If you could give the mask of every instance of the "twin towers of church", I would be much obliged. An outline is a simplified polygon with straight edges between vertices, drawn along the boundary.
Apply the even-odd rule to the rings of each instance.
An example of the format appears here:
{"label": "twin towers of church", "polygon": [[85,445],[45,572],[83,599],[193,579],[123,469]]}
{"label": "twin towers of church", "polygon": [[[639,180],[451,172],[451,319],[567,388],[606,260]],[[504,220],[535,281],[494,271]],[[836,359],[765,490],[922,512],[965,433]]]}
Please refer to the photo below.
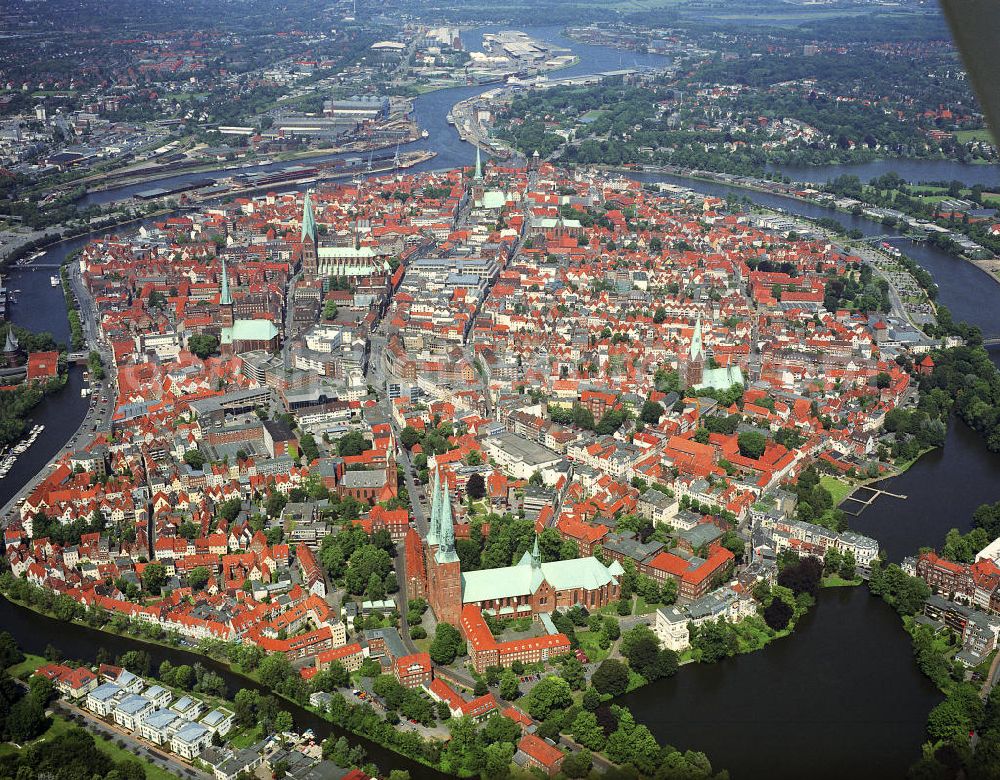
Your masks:
{"label": "twin towers of church", "polygon": [[424,547],[428,600],[437,620],[447,622],[456,627],[460,625],[462,605],[462,588],[461,565],[455,546],[455,537],[451,503],[446,482],[442,483],[439,471],[435,469],[432,483],[431,510],[430,524]]}

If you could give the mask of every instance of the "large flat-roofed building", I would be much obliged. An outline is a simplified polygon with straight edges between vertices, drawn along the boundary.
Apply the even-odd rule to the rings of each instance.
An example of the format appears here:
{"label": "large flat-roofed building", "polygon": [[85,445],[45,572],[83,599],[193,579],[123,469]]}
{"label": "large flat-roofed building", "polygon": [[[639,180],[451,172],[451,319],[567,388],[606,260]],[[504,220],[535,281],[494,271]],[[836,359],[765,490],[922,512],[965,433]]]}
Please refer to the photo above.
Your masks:
{"label": "large flat-roofed building", "polygon": [[560,454],[544,446],[516,434],[506,431],[502,431],[485,439],[483,446],[486,452],[502,469],[518,479],[529,479],[535,471],[541,471],[560,462],[563,458]]}

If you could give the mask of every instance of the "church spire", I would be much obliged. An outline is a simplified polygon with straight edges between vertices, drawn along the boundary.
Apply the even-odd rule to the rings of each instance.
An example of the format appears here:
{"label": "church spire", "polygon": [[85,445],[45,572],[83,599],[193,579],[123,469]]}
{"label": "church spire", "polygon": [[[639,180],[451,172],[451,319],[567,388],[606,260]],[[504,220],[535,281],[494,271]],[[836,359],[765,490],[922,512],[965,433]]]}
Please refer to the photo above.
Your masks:
{"label": "church spire", "polygon": [[439,527],[440,543],[435,558],[438,563],[452,563],[459,560],[455,547],[454,525],[452,515],[451,504],[446,478],[441,484],[441,507],[439,515]]}
{"label": "church spire", "polygon": [[474,175],[474,180],[480,181],[483,179],[483,175],[480,149],[477,145],[476,150],[476,159]]}
{"label": "church spire", "polygon": [[308,239],[314,243],[317,235],[317,230],[311,202],[310,192],[306,191],[304,198],[301,238],[304,243]]}
{"label": "church spire", "polygon": [[698,313],[695,328],[690,347],[690,359],[694,360],[703,356],[703,334],[701,312]]}
{"label": "church spire", "polygon": [[231,297],[226,262],[224,256],[222,262],[221,285],[220,305],[232,305],[233,302]]}
{"label": "church spire", "polygon": [[533,548],[531,554],[531,562],[533,567],[540,567],[541,561],[539,546],[538,534],[535,533]]}
{"label": "church spire", "polygon": [[431,513],[429,529],[426,539],[426,544],[430,547],[440,544],[439,524],[440,506],[440,484],[439,471],[435,467],[431,490]]}
{"label": "church spire", "polygon": [[7,332],[4,352],[10,354],[15,353],[19,350],[20,346],[12,325],[10,326]]}

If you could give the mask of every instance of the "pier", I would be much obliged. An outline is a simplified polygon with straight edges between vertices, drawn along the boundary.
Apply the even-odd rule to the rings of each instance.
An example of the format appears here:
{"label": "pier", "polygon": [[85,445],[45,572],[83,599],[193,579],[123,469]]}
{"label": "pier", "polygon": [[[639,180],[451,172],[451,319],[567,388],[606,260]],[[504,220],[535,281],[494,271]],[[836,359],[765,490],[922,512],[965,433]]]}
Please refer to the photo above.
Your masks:
{"label": "pier", "polygon": [[[905,500],[908,496],[895,493],[879,488],[872,487],[868,485],[861,485],[843,500],[840,507],[846,514],[857,517],[867,508],[880,496],[884,495],[896,499]],[[845,508],[848,501],[852,501],[858,504],[857,511],[851,511]],[[855,495],[861,491],[867,491],[862,498]]]}

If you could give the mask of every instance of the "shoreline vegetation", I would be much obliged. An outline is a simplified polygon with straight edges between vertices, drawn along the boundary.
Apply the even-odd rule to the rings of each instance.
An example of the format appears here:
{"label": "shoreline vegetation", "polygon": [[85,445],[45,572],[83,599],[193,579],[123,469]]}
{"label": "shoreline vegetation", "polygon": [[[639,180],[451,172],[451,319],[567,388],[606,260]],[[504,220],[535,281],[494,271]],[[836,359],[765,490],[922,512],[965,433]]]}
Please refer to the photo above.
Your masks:
{"label": "shoreline vegetation", "polygon": [[[588,688],[582,666],[572,655],[555,663],[555,674],[542,680],[558,680],[557,690],[516,696],[516,704],[541,721],[540,731],[554,737],[565,734],[591,754],[600,754],[613,764],[633,763],[652,775],[665,750],[671,756],[671,749],[660,746],[644,726],[637,725],[629,712],[614,702],[620,696],[675,673],[679,666],[697,662],[710,664],[734,655],[753,652],[793,633],[799,619],[813,607],[819,589],[860,585],[862,581],[839,560],[823,562],[786,555],[777,585],[761,588],[754,594],[761,603],[760,613],[733,625],[724,621],[708,623],[695,630],[692,648],[679,655],[661,650],[653,632],[644,625],[631,629],[613,643],[612,656],[606,656]],[[93,610],[82,611],[76,603],[23,582],[25,595],[36,594],[41,604],[11,593],[13,582],[9,578],[1,583],[3,596],[13,604],[46,616],[163,648],[190,653],[216,663],[235,676],[270,690],[274,695],[320,717],[332,725],[434,769],[466,776],[477,775],[483,767],[461,769],[455,750],[400,730],[367,704],[354,703],[344,696],[339,685],[331,690],[335,702],[328,711],[308,705],[309,687],[283,656],[265,656],[254,648],[244,649],[232,643],[206,641],[193,645],[182,644],[179,635],[151,636],[158,627],[145,627],[126,620],[117,620],[101,625]],[[596,736],[589,719],[612,717],[615,728]],[[695,777],[714,776],[704,755],[690,766],[708,769]],[[548,706],[549,698],[567,695],[561,707]],[[474,730],[461,739],[473,739]],[[569,618],[560,614],[560,624]],[[262,663],[272,657],[279,661]],[[643,668],[645,676],[634,671]]]}

